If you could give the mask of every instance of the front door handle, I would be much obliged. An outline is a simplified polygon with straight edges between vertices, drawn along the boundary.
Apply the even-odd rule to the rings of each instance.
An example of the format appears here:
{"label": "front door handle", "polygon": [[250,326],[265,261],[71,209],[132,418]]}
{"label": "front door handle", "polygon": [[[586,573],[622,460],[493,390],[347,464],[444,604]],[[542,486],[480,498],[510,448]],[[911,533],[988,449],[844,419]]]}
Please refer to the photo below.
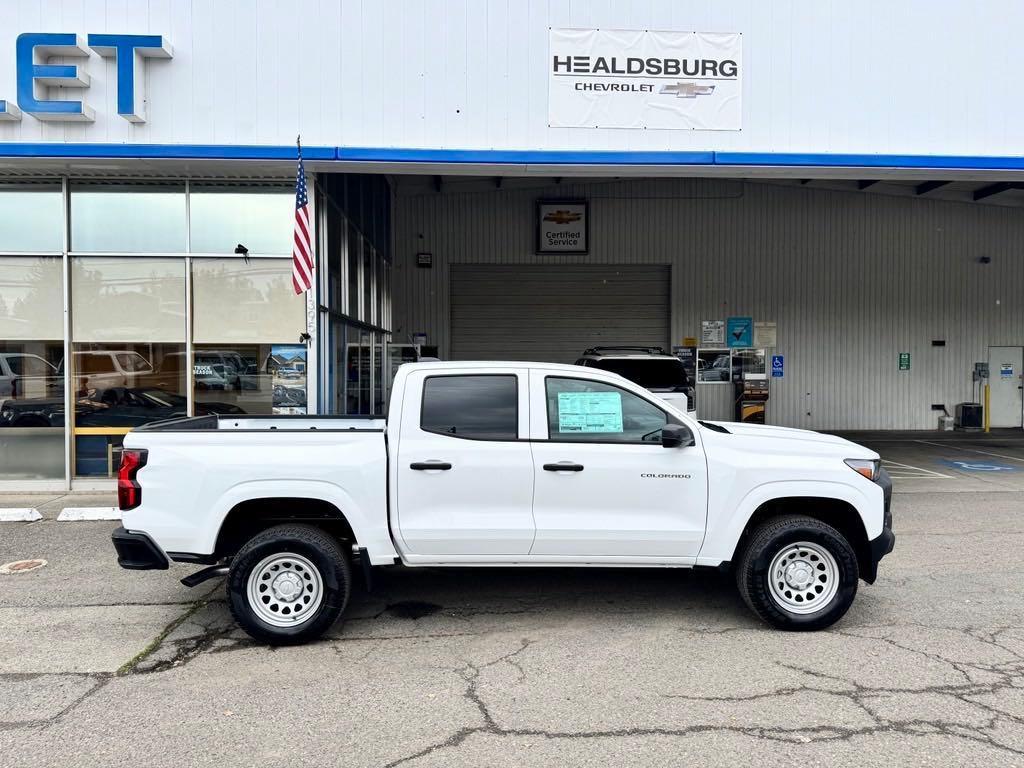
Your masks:
{"label": "front door handle", "polygon": [[550,463],[542,465],[545,471],[561,472],[559,471],[580,472],[584,470],[584,466],[578,463],[566,462],[560,462],[556,463]]}
{"label": "front door handle", "polygon": [[422,471],[429,470],[451,470],[452,466],[451,463],[438,461],[429,461],[425,462],[415,462],[410,464],[410,469]]}

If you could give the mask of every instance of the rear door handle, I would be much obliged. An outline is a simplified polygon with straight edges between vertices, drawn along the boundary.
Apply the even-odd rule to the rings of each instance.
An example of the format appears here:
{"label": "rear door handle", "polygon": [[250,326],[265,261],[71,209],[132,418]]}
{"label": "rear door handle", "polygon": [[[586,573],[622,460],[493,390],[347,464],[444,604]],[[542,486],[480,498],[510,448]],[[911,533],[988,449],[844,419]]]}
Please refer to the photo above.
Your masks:
{"label": "rear door handle", "polygon": [[438,461],[429,461],[425,462],[415,462],[410,464],[410,469],[422,471],[427,470],[451,470],[452,466],[451,463]]}
{"label": "rear door handle", "polygon": [[545,471],[559,472],[562,471],[576,472],[580,472],[584,470],[584,466],[578,463],[566,462],[559,462],[557,463],[550,463],[542,465]]}

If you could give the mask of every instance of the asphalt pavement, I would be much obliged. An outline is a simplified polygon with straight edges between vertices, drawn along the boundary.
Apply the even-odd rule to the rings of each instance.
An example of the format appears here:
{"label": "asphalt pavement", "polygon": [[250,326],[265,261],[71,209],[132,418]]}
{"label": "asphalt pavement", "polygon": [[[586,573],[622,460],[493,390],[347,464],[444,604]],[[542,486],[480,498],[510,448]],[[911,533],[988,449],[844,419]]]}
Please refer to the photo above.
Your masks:
{"label": "asphalt pavement", "polygon": [[[728,575],[678,570],[488,569],[382,570],[370,595],[358,588],[347,615],[322,643],[276,650],[256,645],[232,625],[220,580],[189,590],[176,581],[195,569],[177,565],[168,572],[128,572],[117,568],[108,537],[116,522],[57,522],[62,506],[82,505],[76,496],[38,498],[43,521],[0,524],[0,563],[44,558],[45,566],[0,578],[0,766],[422,766],[675,765],[730,766],[1024,766],[1024,441],[870,440],[897,479],[894,506],[897,549],[883,561],[876,585],[863,585],[850,613],[831,630],[810,634],[780,633],[761,624],[745,609]],[[22,507],[33,498],[0,497],[0,506]]]}

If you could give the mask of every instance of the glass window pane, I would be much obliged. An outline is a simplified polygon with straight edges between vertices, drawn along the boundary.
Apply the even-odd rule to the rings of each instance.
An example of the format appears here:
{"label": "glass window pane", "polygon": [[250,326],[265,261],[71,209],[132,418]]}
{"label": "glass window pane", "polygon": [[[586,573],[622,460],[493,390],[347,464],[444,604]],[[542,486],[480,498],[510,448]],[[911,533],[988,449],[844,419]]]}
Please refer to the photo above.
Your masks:
{"label": "glass window pane", "polygon": [[698,371],[698,378],[701,383],[714,383],[729,382],[731,378],[731,358],[729,349],[699,349],[697,363]]}
{"label": "glass window pane", "polygon": [[0,185],[0,251],[13,252],[35,252],[44,251],[59,252],[63,250],[63,205],[60,185]]}
{"label": "glass window pane", "polygon": [[374,406],[373,413],[376,415],[384,414],[386,410],[386,404],[384,396],[385,360],[383,341],[383,336],[378,333],[372,334],[373,340],[374,366]]}
{"label": "glass window pane", "polygon": [[71,224],[71,251],[142,253],[179,253],[185,251],[186,228],[184,187],[175,185],[148,186],[136,185],[73,185],[70,190]]}
{"label": "glass window pane", "polygon": [[337,311],[343,311],[344,293],[344,267],[346,252],[346,241],[347,229],[342,218],[331,206],[327,206],[326,252],[324,259],[328,272],[328,295],[329,307]]}
{"label": "glass window pane", "polygon": [[187,416],[184,345],[146,342],[119,342],[115,343],[77,343],[73,345],[71,378],[74,394],[75,473],[79,476],[111,477],[119,464],[122,438],[128,429],[155,421]]}
{"label": "glass window pane", "polygon": [[296,295],[292,283],[290,259],[253,259],[248,262],[239,258],[197,259],[193,261],[193,342],[203,344],[240,343],[295,343],[306,330],[306,294]]}
{"label": "glass window pane", "polygon": [[611,357],[587,360],[588,364],[592,367],[616,373],[650,390],[685,391],[689,382],[682,361],[677,358],[627,357],[618,358]]}
{"label": "glass window pane", "polygon": [[0,340],[63,339],[63,292],[62,259],[57,257],[0,257]]}
{"label": "glass window pane", "polygon": [[359,268],[361,260],[362,239],[353,226],[349,225],[348,234],[347,262],[348,302],[344,310],[345,314],[357,319],[361,318],[359,306],[360,287],[359,278]]}
{"label": "glass window pane", "polygon": [[374,304],[375,258],[375,252],[368,244],[364,243],[363,278],[363,313],[361,318],[364,322],[373,324],[376,320],[373,310]]}
{"label": "glass window pane", "polygon": [[40,341],[13,341],[0,339],[0,480],[31,480],[64,479],[64,397],[63,378],[58,369],[63,355],[63,344],[60,340]]}
{"label": "glass window pane", "polygon": [[[195,413],[201,415],[212,413],[264,415],[277,414],[305,413],[306,404],[305,373],[305,346],[286,348],[277,345],[264,344],[260,345],[236,345],[196,346],[193,362]],[[283,371],[286,365],[291,371]]]}
{"label": "glass window pane", "polygon": [[744,376],[749,374],[758,375],[764,375],[766,372],[766,349],[745,349],[737,349],[733,351],[733,366],[734,378],[737,380],[742,380]]}
{"label": "glass window pane", "polygon": [[77,257],[72,259],[71,270],[72,340],[77,342],[122,341],[182,342],[185,338],[185,261],[177,258]]}
{"label": "glass window pane", "polygon": [[469,375],[465,376],[431,376],[425,380],[421,418],[421,430],[451,436],[490,440],[512,440],[518,437],[518,407],[517,380],[514,375]]}
{"label": "glass window pane", "polygon": [[647,442],[660,444],[662,429],[667,421],[666,413],[646,400],[630,392],[608,384],[580,379],[549,377],[546,382],[549,435],[551,440],[586,442]]}
{"label": "glass window pane", "polygon": [[367,415],[371,413],[370,387],[371,379],[371,366],[369,336],[368,332],[349,326],[347,330],[346,367],[347,374],[346,393],[346,413],[356,415]]}
{"label": "glass window pane", "polygon": [[198,253],[233,253],[236,245],[242,244],[253,254],[273,254],[290,255],[292,250],[295,209],[294,191],[287,189],[271,192],[240,191],[231,187],[208,187],[192,185],[190,189],[190,225],[191,251]]}

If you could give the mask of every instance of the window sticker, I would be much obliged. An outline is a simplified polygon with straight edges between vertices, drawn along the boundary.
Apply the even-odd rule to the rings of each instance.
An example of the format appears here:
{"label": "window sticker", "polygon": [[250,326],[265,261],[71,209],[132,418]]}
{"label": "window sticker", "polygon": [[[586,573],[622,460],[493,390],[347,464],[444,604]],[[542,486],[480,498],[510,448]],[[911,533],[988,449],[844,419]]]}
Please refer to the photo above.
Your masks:
{"label": "window sticker", "polygon": [[617,392],[559,392],[558,397],[558,429],[560,433],[624,433],[623,424],[621,394]]}

